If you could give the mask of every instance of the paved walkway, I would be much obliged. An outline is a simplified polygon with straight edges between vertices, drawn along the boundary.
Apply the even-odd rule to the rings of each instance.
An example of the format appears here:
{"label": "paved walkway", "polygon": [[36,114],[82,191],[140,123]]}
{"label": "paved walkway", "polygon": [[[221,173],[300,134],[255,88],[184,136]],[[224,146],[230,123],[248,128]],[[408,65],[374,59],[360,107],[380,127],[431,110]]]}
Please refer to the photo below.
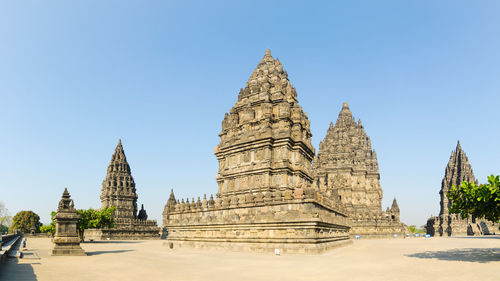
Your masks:
{"label": "paved walkway", "polygon": [[399,280],[437,280],[441,281],[452,280],[500,280],[500,236],[494,237],[435,238],[427,239],[421,238],[374,240],[359,240],[348,246],[334,250],[322,255],[299,256],[278,256],[263,254],[202,251],[183,249],[170,250],[162,245],[163,240],[147,241],[106,241],[81,244],[89,256],[79,257],[54,257],[48,255],[51,245],[49,238],[29,238],[27,255],[22,259],[10,259],[0,267],[0,280],[5,281],[29,280],[52,281],[76,281],[80,280],[105,281],[194,280],[215,281],[234,280],[346,280],[350,281],[363,280]]}

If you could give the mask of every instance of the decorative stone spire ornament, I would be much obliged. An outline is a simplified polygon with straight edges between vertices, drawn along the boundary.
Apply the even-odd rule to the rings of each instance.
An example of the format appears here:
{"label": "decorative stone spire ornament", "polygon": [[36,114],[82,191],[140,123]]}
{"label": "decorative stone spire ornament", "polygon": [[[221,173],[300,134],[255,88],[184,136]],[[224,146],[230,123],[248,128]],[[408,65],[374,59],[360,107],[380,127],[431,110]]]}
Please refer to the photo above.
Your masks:
{"label": "decorative stone spire ornament", "polygon": [[120,139],[108,167],[106,177],[103,181],[100,199],[102,208],[114,206],[116,207],[114,214],[115,218],[133,219],[137,218],[137,202],[138,196],[136,192],[135,183],[131,174],[131,170],[126,158],[123,148],[122,143]]}
{"label": "decorative stone spire ornament", "polygon": [[54,247],[51,252],[51,255],[66,255],[70,256],[79,255],[85,255],[85,253],[80,246],[80,238],[77,232],[77,222],[80,217],[76,212],[73,201],[68,191],[66,187],[58,206],[57,213],[54,218],[56,225],[56,230],[53,241]]}
{"label": "decorative stone spire ornament", "polygon": [[467,157],[460,144],[460,141],[457,141],[457,145],[455,150],[451,153],[450,159],[445,170],[445,175],[442,181],[440,193],[440,215],[448,214],[451,203],[447,195],[446,195],[449,191],[453,185],[460,186],[463,181],[473,182],[477,183],[471,166]]}
{"label": "decorative stone spire ornament", "polygon": [[137,218],[140,220],[147,220],[148,215],[147,214],[143,204],[141,204],[141,209],[138,214]]}

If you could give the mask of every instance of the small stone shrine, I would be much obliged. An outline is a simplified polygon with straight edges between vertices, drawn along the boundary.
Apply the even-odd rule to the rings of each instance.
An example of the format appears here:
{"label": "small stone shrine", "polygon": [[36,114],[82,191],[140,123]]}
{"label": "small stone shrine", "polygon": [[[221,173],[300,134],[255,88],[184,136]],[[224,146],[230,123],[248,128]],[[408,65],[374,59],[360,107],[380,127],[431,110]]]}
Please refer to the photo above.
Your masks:
{"label": "small stone shrine", "polygon": [[348,221],[344,210],[338,203],[337,198],[324,192],[312,184],[311,164],[314,156],[314,149],[311,143],[310,121],[297,100],[297,92],[290,82],[281,62],[273,58],[268,50],[250,77],[245,88],[240,90],[236,104],[223,118],[219,144],[215,149],[215,154],[219,162],[219,169],[216,178],[218,189],[216,196],[207,196],[178,201],[172,191],[163,213],[163,224],[168,230],[166,245],[170,247],[216,248],[243,251],[294,253],[319,253],[350,241]]}
{"label": "small stone shrine", "polygon": [[344,103],[335,124],[331,123],[324,139],[320,144],[318,153],[313,162],[312,170],[314,177],[314,183],[317,188],[329,195],[337,197],[345,209],[350,222],[352,235],[375,236],[387,236],[395,234],[403,234],[407,228],[399,219],[400,211],[395,198],[391,208],[383,212],[382,207],[382,189],[379,181],[380,175],[376,152],[372,150],[371,143],[360,120],[356,123],[347,103]]}
{"label": "small stone shrine", "polygon": [[66,188],[65,189],[58,206],[57,213],[54,218],[56,225],[56,231],[53,239],[54,247],[51,252],[51,255],[60,256],[72,256],[85,255],[85,253],[80,246],[80,239],[77,230],[77,222],[80,217],[76,212],[73,201],[70,197],[70,195]]}
{"label": "small stone shrine", "polygon": [[458,140],[456,148],[451,154],[450,159],[445,170],[445,175],[441,183],[440,198],[440,212],[439,216],[432,216],[427,221],[426,228],[426,232],[432,236],[442,236],[489,235],[497,229],[499,225],[486,220],[480,220],[470,216],[468,218],[462,219],[459,214],[450,214],[449,209],[452,204],[447,194],[453,185],[460,186],[463,181],[478,183],[474,176],[472,167]]}
{"label": "small stone shrine", "polygon": [[136,192],[136,186],[132,176],[130,166],[127,161],[121,141],[119,141],[107,170],[106,178],[103,180],[100,198],[102,208],[115,206],[114,219],[114,227],[101,229],[89,229],[85,231],[85,238],[97,240],[108,239],[160,239],[160,230],[155,220],[147,220],[147,215],[143,205],[138,215],[137,208],[137,202],[138,196]]}

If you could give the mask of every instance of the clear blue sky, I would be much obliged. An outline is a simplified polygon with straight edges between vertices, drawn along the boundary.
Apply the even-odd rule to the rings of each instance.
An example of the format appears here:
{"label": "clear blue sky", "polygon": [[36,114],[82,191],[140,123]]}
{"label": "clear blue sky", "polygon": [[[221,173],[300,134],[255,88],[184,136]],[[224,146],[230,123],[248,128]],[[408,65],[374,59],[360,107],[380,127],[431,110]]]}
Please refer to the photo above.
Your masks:
{"label": "clear blue sky", "polygon": [[483,183],[487,175],[500,173],[499,121],[500,81],[500,1],[300,1],[248,1],[242,4],[235,1],[121,1],[1,1],[0,7],[0,198],[12,214],[27,208],[37,212],[45,223],[49,223],[49,213],[56,208],[64,187],[68,187],[77,208],[100,207],[99,195],[108,164],[117,142],[121,137],[137,186],[140,204],[144,203],[150,217],[159,221],[171,187],[180,199],[217,192],[215,177],[218,167],[213,151],[218,142],[222,119],[236,101],[237,95],[268,48],[282,61],[298,94],[299,102],[310,118],[315,148],[324,137],[330,121],[335,121],[343,102],[347,100],[356,119],[361,119],[377,153],[380,167],[384,209],[396,197],[400,206],[402,220],[408,224],[423,225],[429,216],[439,212],[439,187],[451,152],[459,139],[472,164],[476,177]]}

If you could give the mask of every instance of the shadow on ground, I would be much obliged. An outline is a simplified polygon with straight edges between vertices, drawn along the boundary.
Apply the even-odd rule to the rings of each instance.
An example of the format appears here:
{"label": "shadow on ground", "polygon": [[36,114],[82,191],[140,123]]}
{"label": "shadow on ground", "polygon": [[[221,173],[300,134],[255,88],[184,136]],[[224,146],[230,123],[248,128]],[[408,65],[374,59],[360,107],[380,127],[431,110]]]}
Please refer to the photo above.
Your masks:
{"label": "shadow on ground", "polygon": [[457,261],[474,262],[485,263],[495,261],[500,261],[500,248],[467,248],[463,249],[454,249],[443,251],[430,251],[412,254],[406,255],[408,257],[430,259],[435,259],[451,261]]}
{"label": "shadow on ground", "polygon": [[113,244],[118,244],[135,243],[139,243],[142,241],[132,241],[114,240],[104,240],[100,241],[84,241],[85,244],[95,243],[100,244],[108,244],[106,243]]}
{"label": "shadow on ground", "polygon": [[118,253],[131,252],[135,250],[113,250],[111,251],[97,251],[87,252],[85,253],[89,256],[105,254],[114,254]]}
{"label": "shadow on ground", "polygon": [[9,258],[1,265],[0,276],[0,280],[18,280],[35,281],[38,279],[34,273],[32,264],[40,264],[38,263],[19,263],[17,258]]}
{"label": "shadow on ground", "polygon": [[500,239],[500,235],[490,235],[486,236],[467,236],[453,237],[449,237],[447,238],[458,239]]}

